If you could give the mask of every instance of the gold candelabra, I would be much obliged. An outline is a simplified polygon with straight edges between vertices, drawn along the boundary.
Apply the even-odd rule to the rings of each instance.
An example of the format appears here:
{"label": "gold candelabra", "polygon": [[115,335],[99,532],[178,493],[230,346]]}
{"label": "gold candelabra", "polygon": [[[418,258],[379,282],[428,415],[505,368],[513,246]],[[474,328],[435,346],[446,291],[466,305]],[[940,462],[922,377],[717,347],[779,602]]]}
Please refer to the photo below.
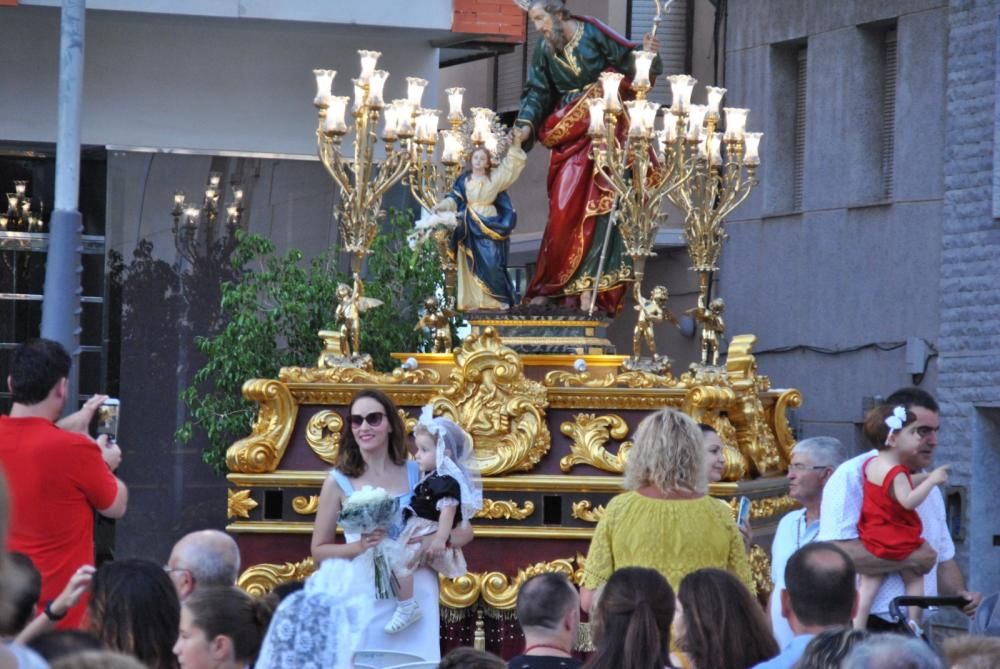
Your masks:
{"label": "gold candelabra", "polygon": [[[222,191],[221,182],[221,172],[211,172],[204,192],[204,196],[200,206],[186,201],[186,194],[182,191],[175,191],[172,210],[174,242],[179,254],[192,265],[202,253],[211,249],[215,234],[215,224],[219,216]],[[226,221],[226,234],[231,236],[242,221],[244,192],[242,185],[235,180],[231,185],[233,200],[224,206]]]}
{"label": "gold candelabra", "polygon": [[14,192],[7,192],[7,208],[6,213],[0,216],[0,231],[14,231],[41,232],[43,225],[44,204],[39,200],[37,208],[33,207],[32,199],[27,195],[28,180],[14,180]]}
{"label": "gold candelabra", "polygon": [[[626,251],[632,259],[635,278],[633,289],[636,304],[642,304],[641,287],[646,259],[654,255],[653,247],[657,230],[665,215],[661,212],[663,199],[682,186],[692,175],[695,167],[691,161],[664,154],[662,141],[657,152],[655,122],[660,106],[646,99],[651,83],[649,73],[656,54],[649,51],[635,51],[634,55],[636,73],[632,85],[637,98],[622,104],[619,92],[623,74],[615,72],[604,72],[600,78],[602,96],[589,100],[590,123],[588,132],[593,141],[591,153],[597,174],[602,175],[611,188],[615,197],[608,229],[615,224],[621,231]],[[628,130],[624,143],[618,141],[618,124],[623,111],[627,112]],[[593,289],[590,308],[593,312],[600,275]],[[603,270],[606,242],[602,252],[599,275]]]}
{"label": "gold candelabra", "polygon": [[[409,162],[407,151],[397,149],[395,140],[405,141],[413,136],[412,113],[398,115],[397,101],[388,107],[383,100],[383,88],[390,73],[376,68],[380,52],[360,50],[361,74],[353,81],[354,89],[353,108],[354,127],[353,158],[343,157],[341,150],[344,137],[348,131],[345,117],[350,98],[331,94],[336,70],[314,70],[318,89],[314,102],[319,111],[319,121],[316,133],[318,153],[322,163],[340,189],[342,197],[337,209],[341,243],[352,256],[351,266],[354,273],[360,273],[362,263],[378,233],[379,221],[385,216],[380,204],[385,192],[400,180],[406,172]],[[375,147],[378,141],[376,130],[379,118],[384,115],[386,119],[386,128],[382,138],[385,146],[385,157],[380,161],[375,160]]]}
{"label": "gold candelabra", "polygon": [[759,143],[764,133],[745,131],[749,109],[724,107],[726,132],[718,132],[720,117],[719,108],[726,89],[707,86],[707,105],[690,104],[691,96],[696,80],[686,74],[669,76],[673,101],[670,110],[666,112],[659,140],[665,156],[679,164],[693,166],[693,171],[689,178],[668,193],[668,199],[685,214],[684,234],[692,262],[692,269],[699,274],[699,302],[706,305],[709,300],[711,273],[718,270],[718,262],[726,235],[723,225],[725,218],[746,199],[757,182],[755,175],[759,162]]}

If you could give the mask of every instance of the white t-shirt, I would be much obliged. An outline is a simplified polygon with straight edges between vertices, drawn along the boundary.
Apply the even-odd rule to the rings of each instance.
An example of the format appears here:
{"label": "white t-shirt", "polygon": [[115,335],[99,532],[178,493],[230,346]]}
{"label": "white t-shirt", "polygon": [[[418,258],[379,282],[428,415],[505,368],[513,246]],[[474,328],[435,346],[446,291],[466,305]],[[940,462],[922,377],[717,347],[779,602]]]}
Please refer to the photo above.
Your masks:
{"label": "white t-shirt", "polygon": [[799,509],[787,513],[779,522],[772,543],[771,554],[771,575],[774,586],[770,597],[770,612],[773,634],[780,650],[784,649],[795,636],[781,612],[781,601],[780,592],[785,586],[784,577],[787,561],[796,550],[816,539],[819,529],[819,519],[807,524],[805,518],[806,509]]}
{"label": "white t-shirt", "polygon": [[[874,449],[845,462],[834,471],[823,490],[818,541],[843,541],[859,539],[857,525],[860,518],[863,497],[863,476],[862,467],[865,461],[878,454]],[[954,559],[955,549],[947,526],[944,500],[939,488],[935,487],[924,501],[916,510],[923,524],[922,537],[937,554],[938,563]],[[889,573],[885,578],[872,604],[871,613],[887,618],[889,604],[892,599],[905,594],[904,585],[899,573]],[[937,596],[937,565],[924,576],[924,596]]]}

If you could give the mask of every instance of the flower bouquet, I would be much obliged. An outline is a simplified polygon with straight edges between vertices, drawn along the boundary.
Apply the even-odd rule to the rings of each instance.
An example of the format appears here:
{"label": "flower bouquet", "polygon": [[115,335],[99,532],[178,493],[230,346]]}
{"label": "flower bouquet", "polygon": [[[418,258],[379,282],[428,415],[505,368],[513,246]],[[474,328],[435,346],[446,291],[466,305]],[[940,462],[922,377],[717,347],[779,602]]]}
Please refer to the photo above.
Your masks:
{"label": "flower bouquet", "polygon": [[425,213],[423,217],[415,222],[414,229],[408,236],[408,241],[411,248],[415,249],[434,236],[436,232],[443,231],[449,234],[457,227],[458,221],[454,212],[447,211]]}
{"label": "flower bouquet", "polygon": [[[351,494],[347,499],[340,513],[339,523],[345,532],[358,533],[369,533],[377,529],[388,530],[393,524],[399,511],[397,499],[389,494],[382,488],[376,488],[366,485]],[[381,544],[365,551],[361,556],[370,561],[373,571],[377,599],[390,599],[395,597],[395,580]]]}

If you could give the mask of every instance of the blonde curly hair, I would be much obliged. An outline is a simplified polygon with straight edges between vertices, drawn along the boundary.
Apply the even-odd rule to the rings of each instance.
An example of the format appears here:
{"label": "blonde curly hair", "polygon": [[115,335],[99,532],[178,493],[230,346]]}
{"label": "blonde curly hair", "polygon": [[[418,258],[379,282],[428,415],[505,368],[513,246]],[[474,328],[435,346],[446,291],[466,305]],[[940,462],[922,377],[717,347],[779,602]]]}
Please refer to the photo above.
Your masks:
{"label": "blonde curly hair", "polygon": [[662,491],[679,489],[707,493],[708,483],[704,462],[705,457],[701,431],[693,420],[683,413],[666,407],[646,417],[636,429],[633,448],[628,453],[624,474],[624,489],[635,490],[651,484]]}

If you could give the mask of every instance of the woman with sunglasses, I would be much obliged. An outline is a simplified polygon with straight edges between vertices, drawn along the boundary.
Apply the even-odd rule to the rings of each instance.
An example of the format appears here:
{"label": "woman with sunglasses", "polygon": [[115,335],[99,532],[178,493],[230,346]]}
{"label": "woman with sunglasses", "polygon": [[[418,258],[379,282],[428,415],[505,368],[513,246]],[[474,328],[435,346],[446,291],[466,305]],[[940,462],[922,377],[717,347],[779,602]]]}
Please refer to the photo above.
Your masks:
{"label": "woman with sunglasses", "polygon": [[[343,503],[352,492],[366,486],[383,489],[398,498],[401,509],[408,505],[421,475],[417,462],[408,458],[405,429],[396,406],[388,396],[378,390],[368,389],[360,392],[354,397],[349,409],[349,428],[338,451],[333,470],[322,486],[311,546],[312,556],[317,563],[330,558],[354,559],[389,536],[394,537],[402,528],[402,515],[397,527],[361,535],[347,534],[343,543],[336,542],[336,526]],[[398,634],[386,634],[383,629],[394,613],[395,599],[375,600],[374,583],[362,585],[371,588],[375,614],[366,631],[363,647],[382,650],[387,649],[413,653],[427,660],[440,659],[438,603],[438,582],[436,573],[427,568],[420,568],[414,576],[414,595],[426,616]],[[471,526],[455,527],[449,540],[450,545],[460,547],[473,539]]]}

